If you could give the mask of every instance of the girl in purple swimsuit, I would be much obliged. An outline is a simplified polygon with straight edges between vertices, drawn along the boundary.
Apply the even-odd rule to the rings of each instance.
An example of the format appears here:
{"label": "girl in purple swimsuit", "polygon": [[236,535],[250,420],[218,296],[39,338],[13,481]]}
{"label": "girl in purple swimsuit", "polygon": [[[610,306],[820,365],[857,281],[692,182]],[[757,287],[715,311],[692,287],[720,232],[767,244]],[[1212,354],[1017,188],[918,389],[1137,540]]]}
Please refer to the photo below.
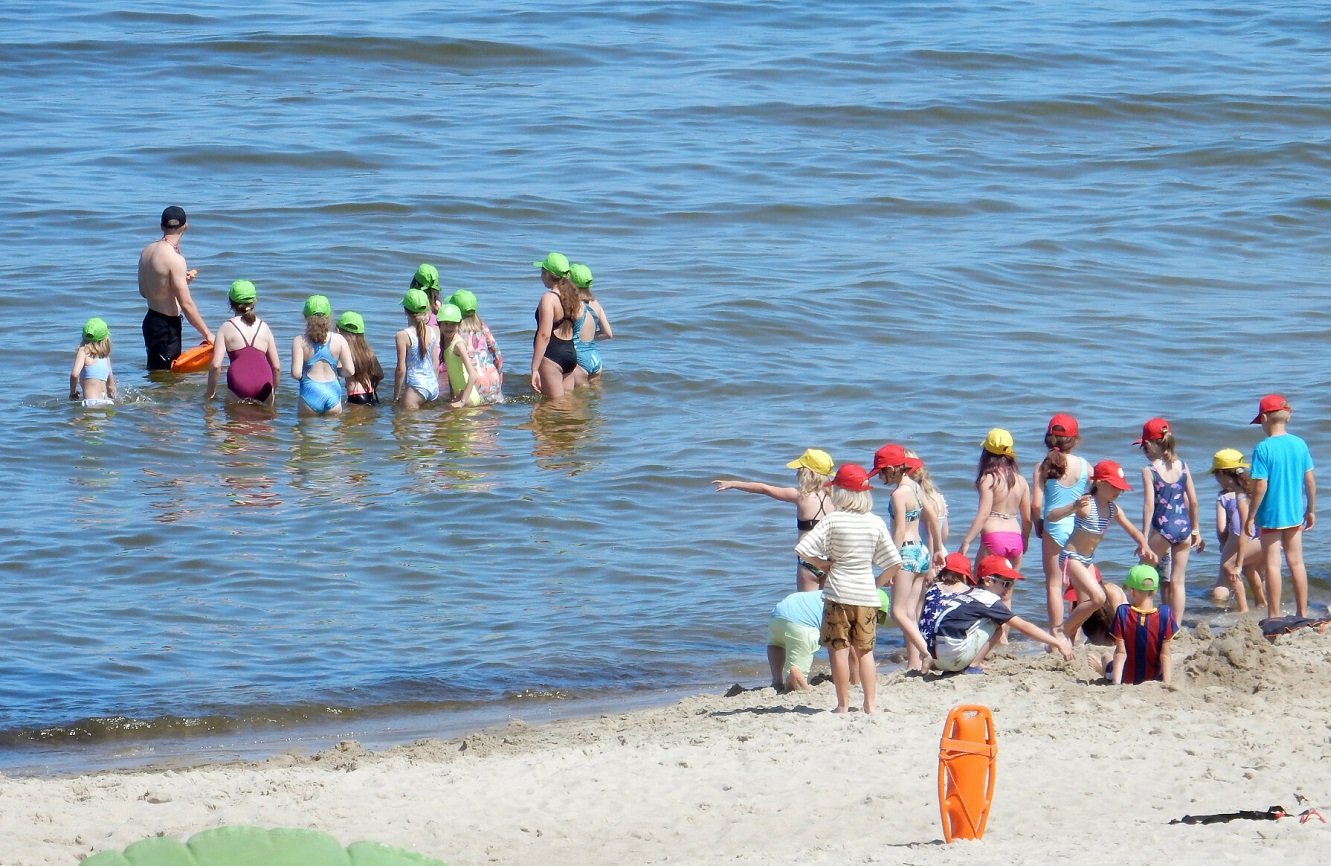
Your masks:
{"label": "girl in purple swimsuit", "polygon": [[1237,449],[1222,449],[1214,454],[1211,471],[1221,491],[1216,500],[1216,527],[1217,539],[1221,545],[1221,564],[1212,592],[1213,601],[1223,606],[1231,597],[1237,602],[1237,613],[1246,613],[1248,609],[1246,588],[1252,592],[1254,604],[1261,609],[1266,603],[1263,578],[1260,571],[1262,560],[1257,537],[1243,532],[1249,513],[1252,481],[1248,472],[1250,465]]}
{"label": "girl in purple swimsuit", "polygon": [[1143,470],[1143,512],[1141,529],[1154,553],[1162,559],[1166,552],[1171,553],[1172,565],[1167,574],[1162,574],[1165,584],[1164,602],[1171,607],[1178,622],[1183,623],[1186,598],[1185,579],[1190,550],[1195,547],[1199,552],[1204,551],[1204,542],[1199,529],[1197,497],[1187,465],[1178,458],[1175,449],[1175,440],[1168,422],[1162,418],[1152,418],[1143,425],[1141,437],[1133,443],[1140,446],[1150,463]]}
{"label": "girl in purple swimsuit", "polygon": [[281,364],[273,335],[267,324],[256,316],[254,310],[258,294],[253,283],[247,280],[236,280],[231,285],[228,295],[229,303],[234,315],[216,330],[217,337],[210,366],[205,400],[212,400],[216,395],[216,389],[224,358],[229,360],[227,372],[227,388],[237,399],[273,405],[275,401],[275,388],[281,374]]}

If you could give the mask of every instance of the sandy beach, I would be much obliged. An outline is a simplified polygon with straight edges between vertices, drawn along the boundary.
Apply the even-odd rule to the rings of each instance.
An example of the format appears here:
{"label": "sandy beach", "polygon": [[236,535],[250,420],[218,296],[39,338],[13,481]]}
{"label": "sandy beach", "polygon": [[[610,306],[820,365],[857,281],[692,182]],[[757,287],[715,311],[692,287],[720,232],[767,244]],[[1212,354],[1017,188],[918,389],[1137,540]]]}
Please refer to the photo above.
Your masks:
{"label": "sandy beach", "polygon": [[[1176,640],[1178,683],[1121,688],[1094,684],[1082,652],[1072,664],[1050,656],[995,657],[989,675],[922,678],[896,673],[880,676],[879,713],[834,716],[830,681],[805,694],[779,695],[767,688],[692,697],[667,707],[539,725],[512,724],[449,741],[427,741],[371,753],[350,742],[316,755],[184,770],[117,772],[62,778],[5,778],[0,786],[0,864],[63,864],[158,833],[180,838],[225,824],[306,827],[328,831],[344,844],[366,839],[401,846],[458,866],[505,864],[1009,863],[1104,857],[1131,863],[1319,862],[1331,841],[1331,824],[1293,819],[1170,826],[1170,818],[1282,805],[1291,812],[1331,804],[1327,710],[1331,703],[1331,638],[1307,630],[1271,645],[1247,622],[1217,637],[1188,631]],[[974,702],[992,707],[999,737],[998,785],[987,835],[978,842],[943,844],[936,800],[937,751],[943,721],[950,706]]]}

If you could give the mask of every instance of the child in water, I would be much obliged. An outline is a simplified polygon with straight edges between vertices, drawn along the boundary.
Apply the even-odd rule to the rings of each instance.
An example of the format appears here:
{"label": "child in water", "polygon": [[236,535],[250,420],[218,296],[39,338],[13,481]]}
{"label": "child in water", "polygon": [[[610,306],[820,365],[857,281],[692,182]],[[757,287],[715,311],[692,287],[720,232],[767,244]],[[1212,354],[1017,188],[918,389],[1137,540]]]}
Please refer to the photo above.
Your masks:
{"label": "child in water", "polygon": [[978,536],[980,545],[975,562],[989,555],[1004,557],[1015,569],[1019,569],[1031,528],[1030,514],[1031,501],[1029,484],[1020,474],[1016,459],[1013,438],[1009,432],[1000,428],[990,430],[982,446],[975,484],[979,498],[977,512],[959,547],[961,553],[966,554],[973,540]]}
{"label": "child in water", "polygon": [[905,635],[909,669],[922,672],[927,654],[922,648],[926,645],[919,636],[918,628],[928,577],[932,567],[930,552],[932,546],[939,564],[943,563],[942,544],[933,502],[909,473],[923,465],[917,458],[912,458],[901,445],[887,444],[875,451],[872,470],[884,484],[893,488],[888,505],[892,540],[900,555],[901,568],[892,581],[891,604],[893,618]]}
{"label": "child in water", "polygon": [[236,280],[230,285],[228,301],[234,315],[217,328],[205,399],[212,400],[216,395],[216,388],[224,359],[228,360],[227,369],[227,388],[236,398],[272,405],[275,401],[275,388],[281,376],[281,364],[274,337],[267,323],[257,317],[254,311],[257,300],[257,289],[249,280]]}
{"label": "child in water", "polygon": [[82,404],[86,407],[111,406],[117,397],[116,385],[110,361],[111,347],[110,331],[104,320],[98,317],[92,317],[85,322],[82,332],[82,340],[77,350],[71,371],[69,399],[74,400],[80,399],[80,386],[82,389]]}
{"label": "child in water", "polygon": [[1150,463],[1142,470],[1143,484],[1143,506],[1142,531],[1157,558],[1171,553],[1172,565],[1167,575],[1168,601],[1179,622],[1183,620],[1186,601],[1185,577],[1190,551],[1194,547],[1201,553],[1204,549],[1198,518],[1199,507],[1193,483],[1187,465],[1176,455],[1174,435],[1168,422],[1162,418],[1152,418],[1143,425],[1141,437],[1133,443],[1140,446]]}
{"label": "child in water", "polygon": [[362,315],[352,311],[347,311],[339,316],[337,324],[338,331],[346,341],[350,349],[356,372],[346,380],[347,403],[359,405],[378,405],[377,389],[383,377],[383,371],[380,363],[365,337],[365,325]]}
{"label": "child in water", "polygon": [[340,416],[342,409],[342,387],[337,376],[353,376],[356,371],[346,339],[337,333],[330,333],[332,310],[329,299],[321,294],[307,297],[303,310],[306,321],[306,332],[293,338],[291,376],[299,381],[298,415]]}
{"label": "child in water", "polygon": [[[831,480],[834,464],[827,452],[817,449],[807,449],[802,455],[787,464],[787,468],[796,470],[797,487],[783,487],[748,481],[732,480],[713,480],[717,492],[731,489],[768,496],[779,501],[795,503],[797,512],[797,541],[816,526],[820,520],[832,511],[831,496],[826,487]],[[821,569],[797,557],[796,578],[797,592],[817,591],[822,585],[824,575]]]}
{"label": "child in water", "polygon": [[419,408],[438,399],[440,392],[438,375],[439,337],[438,328],[428,323],[429,303],[427,295],[421,289],[410,289],[403,298],[402,305],[409,326],[397,332],[395,339],[397,360],[395,374],[393,402],[409,410]]}
{"label": "child in water", "polygon": [[598,336],[607,340],[613,339],[613,331],[608,318],[598,299],[592,293],[593,273],[587,265],[574,262],[570,267],[569,278],[577,288],[583,304],[581,314],[574,323],[573,340],[577,356],[578,367],[575,371],[575,383],[580,386],[599,379],[603,366],[601,357],[596,342]]}
{"label": "child in water", "polygon": [[1222,449],[1213,456],[1211,471],[1220,488],[1216,503],[1216,534],[1221,547],[1221,563],[1212,594],[1214,602],[1223,603],[1233,596],[1240,614],[1248,611],[1246,586],[1253,596],[1254,605],[1265,606],[1265,594],[1260,574],[1261,555],[1256,536],[1246,535],[1244,528],[1250,509],[1251,480],[1248,474],[1249,464],[1243,460],[1243,454],[1235,449]]}
{"label": "child in water", "polygon": [[1112,522],[1120,525],[1137,544],[1137,554],[1142,561],[1154,563],[1157,559],[1145,538],[1118,507],[1116,501],[1120,494],[1131,489],[1120,466],[1113,461],[1105,460],[1095,464],[1088,493],[1069,503],[1050,510],[1046,516],[1051,523],[1072,516],[1075,526],[1058,560],[1064,581],[1076,589],[1077,601],[1063,625],[1063,630],[1069,641],[1075,640],[1078,629],[1105,601],[1105,593],[1094,570],[1094,554]]}
{"label": "child in water", "polygon": [[465,289],[456,290],[448,301],[460,310],[462,317],[457,330],[468,353],[476,375],[471,380],[483,404],[497,404],[503,402],[502,388],[503,382],[503,357],[489,328],[477,314],[477,299],[474,293]]}
{"label": "child in water", "polygon": [[483,401],[474,383],[477,377],[477,372],[459,332],[459,324],[462,319],[462,314],[458,307],[451,303],[446,303],[436,312],[439,324],[441,350],[450,390],[450,406],[456,408],[480,406]]}
{"label": "child in water", "polygon": [[1036,466],[1031,485],[1031,519],[1036,536],[1041,539],[1041,556],[1045,579],[1050,633],[1061,627],[1064,613],[1064,585],[1060,563],[1061,553],[1073,529],[1073,515],[1069,510],[1061,520],[1050,519],[1049,512],[1053,509],[1075,503],[1086,491],[1089,485],[1089,464],[1082,458],[1071,453],[1080,442],[1078,419],[1066,413],[1057,413],[1048,422],[1044,443],[1048,450],[1045,459]]}

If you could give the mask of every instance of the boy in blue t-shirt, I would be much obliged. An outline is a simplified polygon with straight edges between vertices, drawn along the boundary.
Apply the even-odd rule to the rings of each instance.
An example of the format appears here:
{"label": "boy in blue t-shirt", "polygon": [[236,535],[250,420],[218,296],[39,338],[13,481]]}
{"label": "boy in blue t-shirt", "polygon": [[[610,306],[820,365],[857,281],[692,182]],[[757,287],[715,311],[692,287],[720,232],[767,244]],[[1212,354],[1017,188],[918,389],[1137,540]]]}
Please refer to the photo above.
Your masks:
{"label": "boy in blue t-shirt", "polygon": [[1254,448],[1251,471],[1254,486],[1245,532],[1251,535],[1254,525],[1258,529],[1265,581],[1268,617],[1280,617],[1281,578],[1280,561],[1282,548],[1291,574],[1298,617],[1307,617],[1307,577],[1302,554],[1302,531],[1313,527],[1315,520],[1315,482],[1313,461],[1305,441],[1286,431],[1292,408],[1280,394],[1268,394],[1261,399],[1258,414],[1251,423],[1261,425],[1267,437]]}
{"label": "boy in blue t-shirt", "polygon": [[1171,681],[1172,669],[1169,651],[1170,642],[1179,629],[1169,605],[1155,607],[1154,596],[1159,586],[1159,574],[1153,566],[1140,564],[1130,568],[1124,582],[1130,602],[1117,607],[1111,628],[1115,649],[1110,677],[1114,684],[1136,684],[1156,680],[1168,685]]}

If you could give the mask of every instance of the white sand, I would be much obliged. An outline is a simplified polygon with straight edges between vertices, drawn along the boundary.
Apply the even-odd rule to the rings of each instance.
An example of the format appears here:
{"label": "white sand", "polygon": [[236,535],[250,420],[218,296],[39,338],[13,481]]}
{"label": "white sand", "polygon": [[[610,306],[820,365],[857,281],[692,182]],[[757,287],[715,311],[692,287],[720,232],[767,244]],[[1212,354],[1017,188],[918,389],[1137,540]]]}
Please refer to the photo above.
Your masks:
{"label": "white sand", "polygon": [[[991,674],[927,681],[898,674],[880,677],[878,714],[839,717],[823,711],[834,703],[830,682],[804,695],[780,696],[769,689],[691,698],[669,707],[538,726],[513,725],[447,742],[429,741],[372,754],[351,743],[310,758],[163,772],[108,773],[61,779],[0,778],[0,864],[64,864],[156,834],[184,837],[223,824],[307,827],[327,831],[346,844],[365,838],[401,846],[454,864],[642,864],[1043,863],[1067,857],[1079,862],[1175,864],[1323,862],[1331,851],[1331,824],[1293,820],[1169,826],[1167,820],[1189,814],[1331,804],[1331,639],[1308,631],[1269,646],[1249,626],[1214,641],[1180,635],[1177,686],[1112,687],[1089,684],[1090,670],[1049,657],[995,660]],[[997,790],[987,835],[979,841],[943,845],[936,796],[937,752],[942,723],[950,706],[974,702],[993,708],[999,739]]]}

